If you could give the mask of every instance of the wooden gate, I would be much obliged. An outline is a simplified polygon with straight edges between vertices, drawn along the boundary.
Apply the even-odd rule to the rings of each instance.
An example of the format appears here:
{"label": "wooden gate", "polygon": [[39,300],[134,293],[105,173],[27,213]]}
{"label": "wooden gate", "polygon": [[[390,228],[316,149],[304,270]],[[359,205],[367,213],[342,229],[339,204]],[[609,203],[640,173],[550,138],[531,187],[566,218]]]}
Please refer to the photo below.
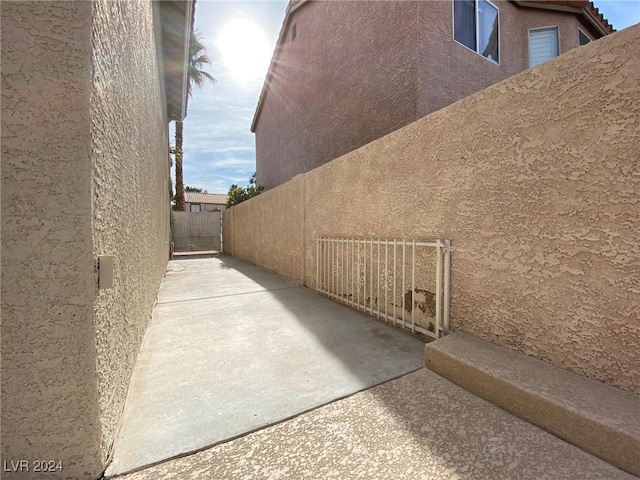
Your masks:
{"label": "wooden gate", "polygon": [[184,252],[221,250],[221,211],[207,212],[189,212],[171,211],[171,219],[173,250],[176,252]]}

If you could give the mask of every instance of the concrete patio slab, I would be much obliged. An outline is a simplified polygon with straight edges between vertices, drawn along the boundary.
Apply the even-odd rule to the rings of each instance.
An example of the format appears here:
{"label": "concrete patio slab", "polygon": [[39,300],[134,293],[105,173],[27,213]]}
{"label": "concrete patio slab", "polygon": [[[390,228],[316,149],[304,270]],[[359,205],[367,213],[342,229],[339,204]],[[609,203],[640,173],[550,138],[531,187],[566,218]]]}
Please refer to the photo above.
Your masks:
{"label": "concrete patio slab", "polygon": [[280,421],[421,368],[424,346],[421,341],[395,329],[337,304],[265,270],[226,256],[212,258],[190,258],[171,262],[135,369],[120,431],[114,447],[113,460],[105,474],[111,477],[210,446]]}
{"label": "concrete patio slab", "polygon": [[293,419],[186,457],[166,462],[126,476],[121,480],[149,480],[164,479],[187,480],[214,479],[218,480],[307,479],[427,480],[500,479],[527,480],[633,480],[634,477],[534,426],[513,416],[426,369],[418,371],[299,416]]}

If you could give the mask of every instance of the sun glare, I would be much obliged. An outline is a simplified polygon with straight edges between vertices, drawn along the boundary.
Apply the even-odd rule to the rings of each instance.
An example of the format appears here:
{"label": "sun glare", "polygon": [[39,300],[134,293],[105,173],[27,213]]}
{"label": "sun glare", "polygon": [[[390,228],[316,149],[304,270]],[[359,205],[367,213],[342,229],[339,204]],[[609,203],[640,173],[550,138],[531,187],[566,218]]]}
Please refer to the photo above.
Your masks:
{"label": "sun glare", "polygon": [[216,41],[216,46],[220,52],[224,63],[233,77],[239,80],[246,81],[262,80],[265,76],[269,65],[270,57],[266,38],[261,28],[251,21],[244,19],[237,19],[231,21],[224,26]]}

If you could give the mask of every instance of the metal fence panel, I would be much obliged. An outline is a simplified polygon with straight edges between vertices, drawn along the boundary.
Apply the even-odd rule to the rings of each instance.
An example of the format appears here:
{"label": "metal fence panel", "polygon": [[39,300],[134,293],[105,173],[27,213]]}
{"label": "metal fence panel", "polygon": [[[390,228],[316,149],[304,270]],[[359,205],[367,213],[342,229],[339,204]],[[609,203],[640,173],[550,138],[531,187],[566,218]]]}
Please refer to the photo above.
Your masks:
{"label": "metal fence panel", "polygon": [[394,239],[318,238],[316,248],[316,285],[319,293],[398,326],[434,338],[438,338],[449,331],[450,271],[450,254],[453,249],[449,240],[430,242],[402,239]]}

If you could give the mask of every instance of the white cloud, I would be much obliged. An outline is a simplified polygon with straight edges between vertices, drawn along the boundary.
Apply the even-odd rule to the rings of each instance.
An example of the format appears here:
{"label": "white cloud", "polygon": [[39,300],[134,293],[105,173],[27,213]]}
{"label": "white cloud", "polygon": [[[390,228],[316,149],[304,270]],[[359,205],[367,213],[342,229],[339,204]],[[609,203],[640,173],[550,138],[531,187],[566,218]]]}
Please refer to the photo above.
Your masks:
{"label": "white cloud", "polygon": [[[273,52],[288,0],[274,1],[215,1],[199,0],[196,6],[195,26],[203,35],[203,40],[212,62],[207,70],[218,80],[215,85],[208,84],[202,89],[195,88],[188,106],[188,114],[184,123],[184,176],[186,185],[207,189],[209,192],[226,193],[232,183],[246,185],[250,176],[255,170],[255,140],[250,128],[268,64],[263,65],[264,72],[251,81],[242,82],[233,77],[216,46],[215,42],[225,25],[235,19],[244,19],[258,25],[264,33],[268,43],[268,57]],[[174,127],[173,122],[170,127],[171,142],[173,143]]]}

